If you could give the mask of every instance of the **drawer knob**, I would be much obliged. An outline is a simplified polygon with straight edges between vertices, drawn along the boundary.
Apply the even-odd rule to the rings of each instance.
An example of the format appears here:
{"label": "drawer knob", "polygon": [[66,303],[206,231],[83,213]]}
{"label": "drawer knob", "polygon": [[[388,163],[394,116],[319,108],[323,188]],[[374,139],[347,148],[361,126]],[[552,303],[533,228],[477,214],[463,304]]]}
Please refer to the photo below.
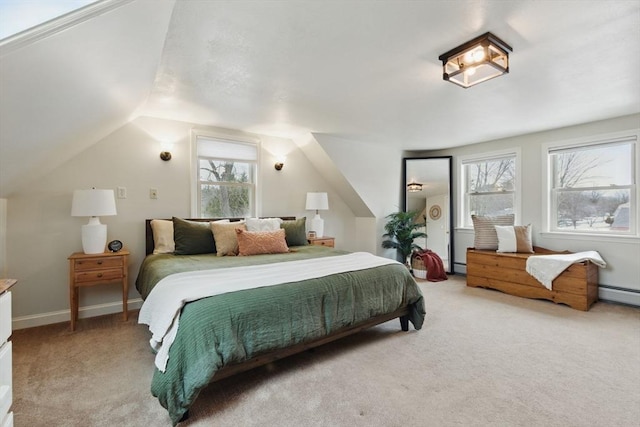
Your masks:
{"label": "drawer knob", "polygon": [[98,266],[99,265],[102,265],[103,261],[101,260],[97,261]]}
{"label": "drawer knob", "polygon": [[103,273],[98,273],[97,276],[99,278],[101,278],[103,275]]}

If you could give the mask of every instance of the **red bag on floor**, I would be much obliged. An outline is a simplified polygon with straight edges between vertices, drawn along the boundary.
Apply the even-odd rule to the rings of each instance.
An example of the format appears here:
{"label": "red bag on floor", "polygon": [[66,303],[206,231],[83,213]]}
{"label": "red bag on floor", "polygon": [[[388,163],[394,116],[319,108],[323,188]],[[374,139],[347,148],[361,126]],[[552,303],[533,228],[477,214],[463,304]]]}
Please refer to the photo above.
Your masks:
{"label": "red bag on floor", "polygon": [[432,282],[448,280],[444,267],[442,260],[436,253],[428,249],[416,253],[416,255],[421,258],[426,268],[427,272],[427,280]]}

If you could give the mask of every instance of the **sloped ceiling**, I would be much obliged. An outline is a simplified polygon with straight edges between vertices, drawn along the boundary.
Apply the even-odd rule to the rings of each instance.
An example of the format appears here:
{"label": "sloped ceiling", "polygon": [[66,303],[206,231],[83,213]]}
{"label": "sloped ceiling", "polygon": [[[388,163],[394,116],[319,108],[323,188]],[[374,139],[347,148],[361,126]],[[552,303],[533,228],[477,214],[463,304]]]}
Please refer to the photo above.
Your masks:
{"label": "sloped ceiling", "polygon": [[147,1],[133,1],[79,23],[72,27],[31,43],[14,48],[4,44],[0,61],[0,197],[6,197],[18,188],[57,166],[127,122],[133,113],[146,99],[151,89],[160,59],[174,1],[151,2]]}
{"label": "sloped ceiling", "polygon": [[[157,1],[135,0],[115,10],[1,57],[0,72],[0,197],[10,193],[20,181],[67,158],[139,114],[293,138],[317,132],[359,142],[393,144],[404,150],[438,149],[561,127],[640,112],[640,4],[637,0],[595,1],[358,1],[305,2],[289,1]],[[443,81],[438,55],[489,30],[513,46],[510,74],[466,90]]]}

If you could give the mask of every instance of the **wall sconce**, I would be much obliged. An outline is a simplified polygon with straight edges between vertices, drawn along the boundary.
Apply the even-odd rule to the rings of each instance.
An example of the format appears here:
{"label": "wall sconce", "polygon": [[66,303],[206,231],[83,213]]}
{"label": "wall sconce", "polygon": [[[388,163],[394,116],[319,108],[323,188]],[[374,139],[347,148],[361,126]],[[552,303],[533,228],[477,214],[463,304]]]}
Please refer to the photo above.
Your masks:
{"label": "wall sconce", "polygon": [[462,87],[467,88],[509,72],[509,53],[514,50],[503,41],[491,33],[488,32],[439,56],[443,64],[443,79]]}
{"label": "wall sconce", "polygon": [[284,157],[280,157],[276,159],[276,162],[274,166],[275,168],[275,170],[279,171],[283,169],[285,159]]}
{"label": "wall sconce", "polygon": [[164,161],[168,161],[171,160],[172,156],[171,151],[173,144],[166,142],[162,142],[161,144],[161,148],[162,150],[160,154],[160,158]]}
{"label": "wall sconce", "polygon": [[413,182],[408,183],[407,186],[407,191],[410,192],[420,192],[422,189],[423,184],[418,183],[411,181]]}

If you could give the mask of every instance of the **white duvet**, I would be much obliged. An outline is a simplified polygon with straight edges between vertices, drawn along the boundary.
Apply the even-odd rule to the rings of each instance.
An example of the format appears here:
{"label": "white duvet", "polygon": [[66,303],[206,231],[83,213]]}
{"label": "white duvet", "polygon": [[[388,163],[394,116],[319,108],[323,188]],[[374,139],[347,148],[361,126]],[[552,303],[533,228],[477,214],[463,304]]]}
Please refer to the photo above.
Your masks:
{"label": "white duvet", "polygon": [[139,323],[148,325],[152,336],[149,343],[156,352],[155,365],[160,371],[165,372],[169,356],[169,349],[177,334],[181,309],[188,302],[211,296],[237,291],[318,278],[334,274],[371,268],[389,264],[400,264],[396,261],[363,252],[358,252],[350,254],[269,264],[197,271],[172,274],[160,280],[155,286],[142,305],[139,315]]}

